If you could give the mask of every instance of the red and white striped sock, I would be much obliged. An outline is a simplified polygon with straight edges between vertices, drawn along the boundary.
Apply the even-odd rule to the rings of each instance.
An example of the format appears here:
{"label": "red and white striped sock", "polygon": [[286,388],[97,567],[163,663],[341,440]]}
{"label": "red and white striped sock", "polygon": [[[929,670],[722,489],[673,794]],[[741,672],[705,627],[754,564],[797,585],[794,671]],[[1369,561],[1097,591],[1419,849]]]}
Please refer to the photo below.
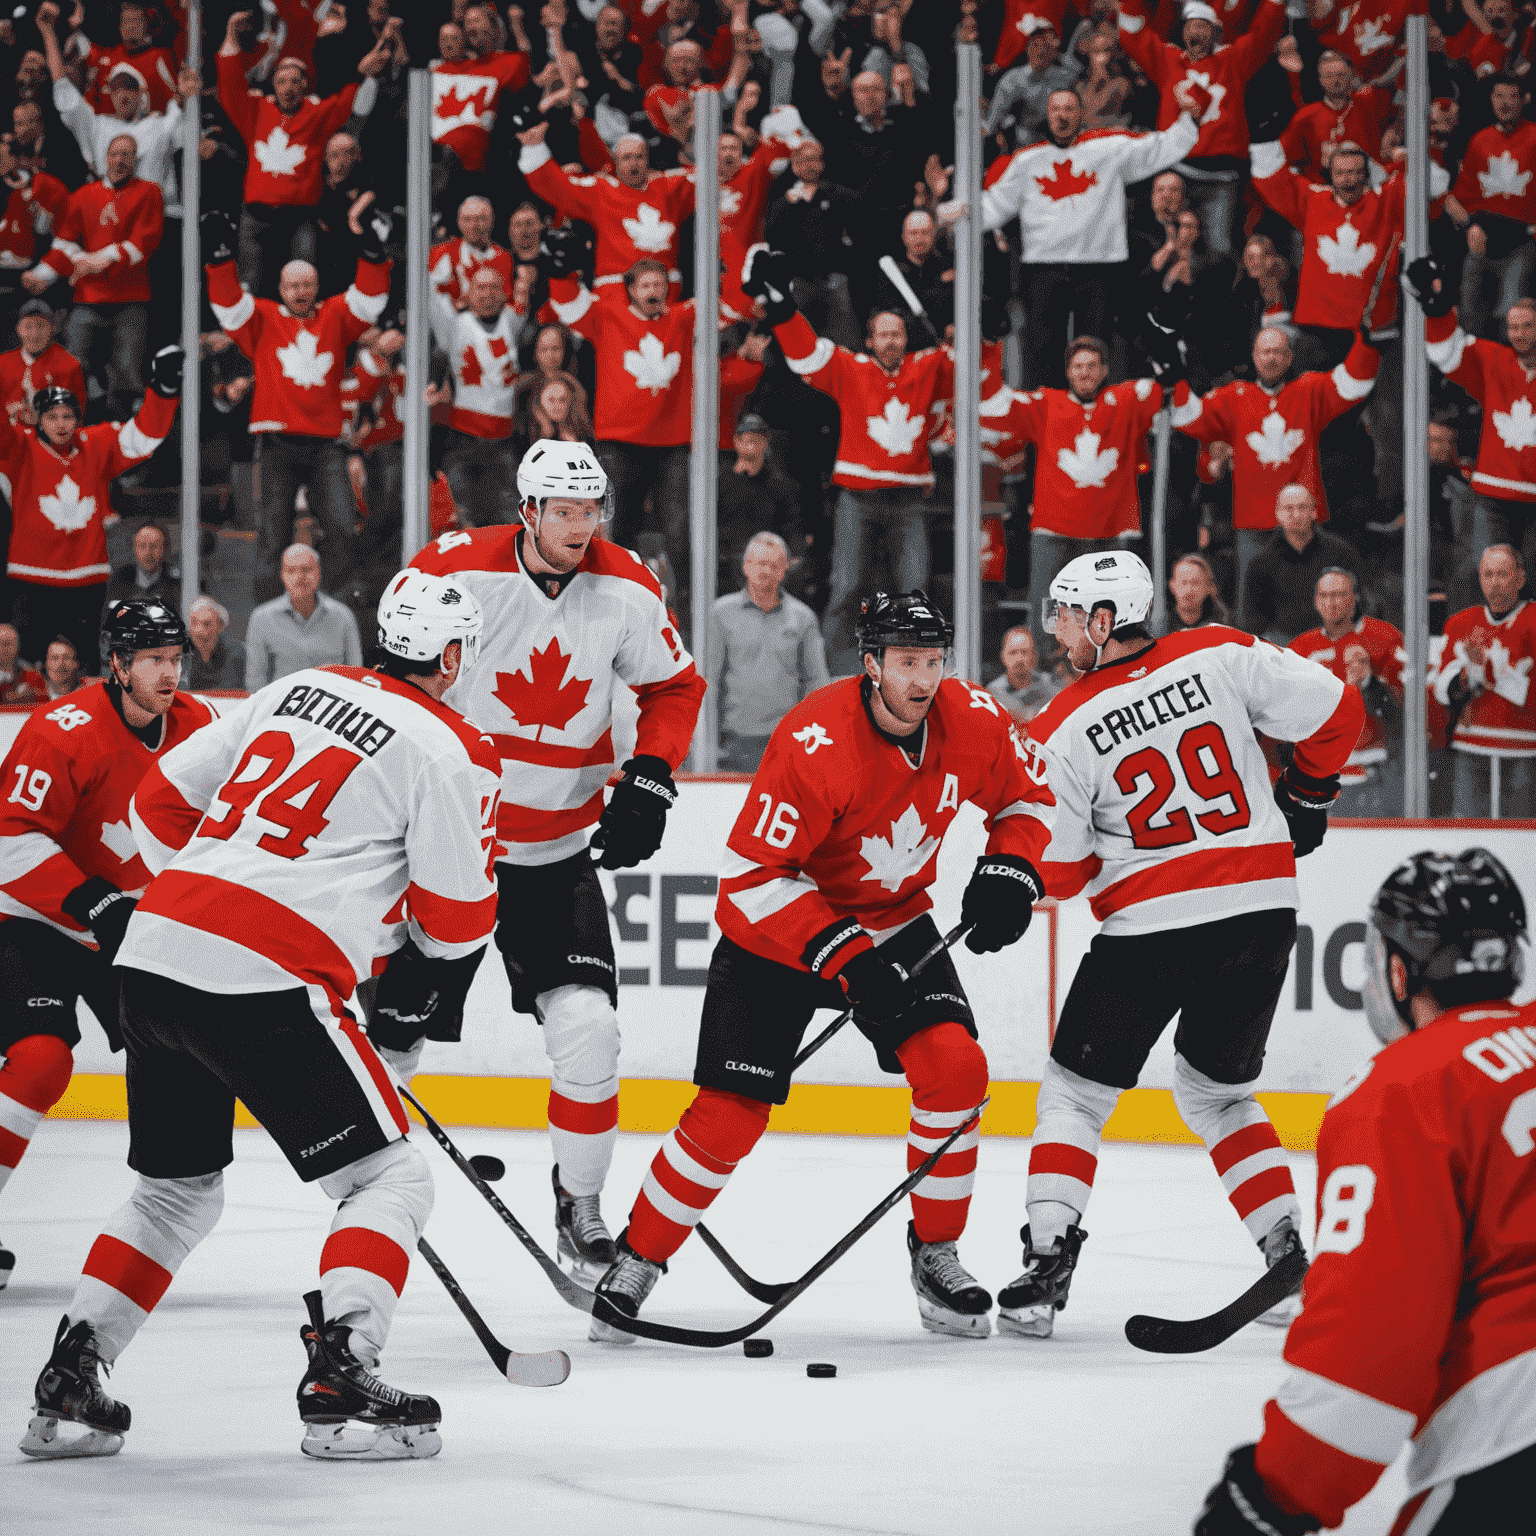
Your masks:
{"label": "red and white striped sock", "polygon": [[42,1119],[63,1094],[71,1079],[73,1062],[70,1046],[56,1036],[30,1035],[12,1044],[0,1069],[0,1191],[5,1186],[26,1151]]}
{"label": "red and white striped sock", "polygon": [[627,1241],[635,1253],[658,1264],[666,1261],[675,1253],[727,1183],[737,1164],[751,1151],[766,1128],[771,1106],[730,1092],[706,1088],[701,1089],[675,1129],[665,1138],[649,1169],[629,1218]]}
{"label": "red and white striped sock", "polygon": [[1057,1237],[1064,1237],[1068,1226],[1081,1220],[1092,1191],[1103,1128],[1122,1091],[1115,1086],[1096,1083],[1048,1060],[1037,1099],[1037,1126],[1034,1133],[1027,1184],[1026,1202],[1032,1242],[1036,1248],[1048,1248]]}
{"label": "red and white striped sock", "polygon": [[618,1097],[616,1082],[610,1092],[605,1085],[596,1090],[604,1096],[592,1102],[576,1096],[592,1091],[573,1084],[552,1084],[548,1106],[548,1123],[555,1164],[559,1167],[561,1186],[572,1195],[598,1194],[603,1189],[617,1143]]}
{"label": "red and white striped sock", "polygon": [[[987,1093],[988,1067],[982,1048],[959,1023],[943,1023],[921,1031],[899,1046],[896,1053],[913,1090],[907,1154],[907,1171],[914,1171],[975,1109]],[[957,1240],[965,1228],[978,1159],[979,1126],[958,1139],[910,1195],[916,1238],[925,1243]]]}

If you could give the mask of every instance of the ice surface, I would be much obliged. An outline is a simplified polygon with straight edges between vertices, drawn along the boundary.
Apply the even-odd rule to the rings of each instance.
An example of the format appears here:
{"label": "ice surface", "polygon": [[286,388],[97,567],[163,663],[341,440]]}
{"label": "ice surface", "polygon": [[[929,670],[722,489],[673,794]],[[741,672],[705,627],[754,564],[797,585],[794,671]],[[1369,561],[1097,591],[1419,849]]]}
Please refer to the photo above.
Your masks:
{"label": "ice surface", "polygon": [[[331,1208],[316,1188],[299,1185],[264,1132],[238,1133],[223,1222],[190,1260],[108,1383],[134,1410],[134,1425],[117,1459],[33,1464],[13,1449],[29,1418],[32,1385],[93,1235],[130,1188],[125,1125],[46,1123],[0,1202],[0,1238],[19,1255],[15,1281],[0,1297],[0,1528],[14,1532],[270,1533],[314,1526],[330,1533],[578,1533],[608,1526],[629,1533],[900,1533],[915,1536],[1186,1532],[1229,1447],[1254,1436],[1281,1369],[1282,1334],[1254,1326],[1211,1354],[1180,1358],[1138,1354],[1122,1338],[1132,1311],[1191,1317],[1226,1303],[1260,1272],[1260,1262],[1201,1151],[1106,1145],[1082,1264],[1053,1341],[944,1339],[919,1330],[897,1211],[766,1331],[776,1346],[769,1360],[642,1342],[621,1350],[586,1343],[584,1318],[564,1305],[520,1247],[420,1131],[439,1186],[430,1239],[509,1347],[566,1347],[575,1365],[566,1385],[534,1392],[501,1380],[424,1262],[413,1265],[382,1370],[387,1381],[435,1394],[443,1406],[443,1453],[433,1461],[344,1467],[305,1461],[293,1394],[305,1363],[298,1332]],[[768,1136],[712,1212],[711,1227],[758,1279],[793,1279],[904,1175],[900,1140]],[[987,1138],[962,1259],[994,1291],[1017,1275],[1028,1142]],[[652,1295],[648,1317],[732,1327],[761,1310],[692,1239]],[[455,1131],[462,1147],[506,1159],[502,1197],[553,1252],[548,1145],[542,1133]],[[617,1229],[657,1138],[621,1136],[606,1204]],[[1394,1471],[1343,1528],[1352,1536],[1386,1532],[1403,1488]],[[1305,1206],[1316,1182],[1311,1158],[1292,1158]],[[835,1361],[837,1380],[807,1380],[808,1360]]]}

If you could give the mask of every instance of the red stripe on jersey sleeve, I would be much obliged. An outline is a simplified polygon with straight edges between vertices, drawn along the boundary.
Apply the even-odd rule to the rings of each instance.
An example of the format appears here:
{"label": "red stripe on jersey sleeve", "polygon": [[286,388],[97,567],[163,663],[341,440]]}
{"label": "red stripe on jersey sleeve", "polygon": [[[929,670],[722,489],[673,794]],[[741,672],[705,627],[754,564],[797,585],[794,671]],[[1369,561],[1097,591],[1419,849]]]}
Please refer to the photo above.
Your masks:
{"label": "red stripe on jersey sleeve", "polygon": [[1342,770],[1358,741],[1366,718],[1365,708],[1358,688],[1346,682],[1338,705],[1323,726],[1295,745],[1295,764],[1299,770],[1315,778],[1325,778]]}
{"label": "red stripe on jersey sleeve", "polygon": [[441,895],[412,882],[408,888],[407,897],[411,914],[428,936],[442,943],[459,944],[488,939],[495,926],[497,899],[495,892],[477,901],[460,900]]}
{"label": "red stripe on jersey sleeve", "polygon": [[74,932],[84,932],[77,923],[62,911],[61,901],[87,878],[61,849],[25,874],[0,886],[8,895],[42,917]]}
{"label": "red stripe on jersey sleeve", "polygon": [[86,1259],[82,1273],[115,1289],[146,1312],[152,1311],[173,1280],[172,1273],[146,1255],[116,1237],[103,1233],[97,1237]]}
{"label": "red stripe on jersey sleeve", "polygon": [[364,1270],[383,1278],[399,1297],[409,1271],[409,1256],[399,1244],[383,1234],[365,1227],[350,1227],[331,1232],[323,1247],[318,1270],[322,1277],[329,1271],[340,1268],[354,1268]]}
{"label": "red stripe on jersey sleeve", "polygon": [[1329,1529],[1342,1523],[1346,1510],[1367,1495],[1385,1469],[1382,1464],[1355,1457],[1321,1440],[1294,1423],[1272,1398],[1264,1407],[1265,1430],[1255,1450],[1255,1466],[1275,1504],[1289,1513],[1314,1515]]}
{"label": "red stripe on jersey sleeve", "polygon": [[638,686],[634,689],[640,708],[635,755],[659,756],[675,769],[688,754],[707,685],[691,663],[686,669],[666,681]]}
{"label": "red stripe on jersey sleeve", "polygon": [[141,820],[160,843],[177,850],[184,848],[202,819],[203,813],[187,802],[178,789],[163,774],[160,762],[151,765],[134,793],[133,804]]}
{"label": "red stripe on jersey sleeve", "polygon": [[1228,850],[1212,849],[1184,855],[1134,873],[1109,886],[1092,898],[1090,905],[1094,916],[1101,921],[1116,912],[1152,898],[1207,888],[1296,876],[1293,846],[1287,842]]}
{"label": "red stripe on jersey sleeve", "polygon": [[1046,887],[1046,894],[1054,898],[1065,900],[1079,893],[1102,870],[1102,861],[1098,855],[1092,854],[1082,860],[1071,862],[1041,861],[1039,868]]}
{"label": "red stripe on jersey sleeve", "polygon": [[512,805],[503,800],[497,809],[497,836],[509,842],[548,842],[596,824],[602,812],[604,804],[603,789],[599,790],[581,806],[559,811],[548,811]]}

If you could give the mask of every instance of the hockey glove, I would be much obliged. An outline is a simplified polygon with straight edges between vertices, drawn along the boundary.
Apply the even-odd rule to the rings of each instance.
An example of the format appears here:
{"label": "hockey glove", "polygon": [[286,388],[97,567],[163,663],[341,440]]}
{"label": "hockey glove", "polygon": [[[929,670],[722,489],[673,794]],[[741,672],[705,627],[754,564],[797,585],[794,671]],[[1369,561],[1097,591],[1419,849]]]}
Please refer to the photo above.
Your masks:
{"label": "hockey glove", "polygon": [[1300,771],[1293,764],[1284,770],[1274,787],[1274,801],[1285,817],[1289,828],[1295,856],[1300,859],[1321,846],[1328,824],[1328,812],[1338,797],[1340,780],[1337,774],[1322,778],[1315,778]]}
{"label": "hockey glove", "polygon": [[486,946],[458,959],[426,957],[413,941],[409,940],[390,957],[378,984],[367,1033],[375,1048],[407,1053],[424,1038],[457,1043],[462,1029],[464,1002]]}
{"label": "hockey glove", "polygon": [[380,210],[362,219],[362,233],[358,248],[360,258],[368,263],[380,264],[386,260],[385,246],[390,238],[393,226],[390,216]]}
{"label": "hockey glove", "polygon": [[221,208],[210,208],[200,215],[199,224],[202,258],[205,266],[218,265],[233,259],[238,245],[238,228],[232,216]]}
{"label": "hockey glove", "polygon": [[156,394],[168,399],[179,398],[183,386],[184,352],[180,345],[169,345],[154,353],[150,370],[150,387]]}
{"label": "hockey glove", "polygon": [[[1406,273],[1409,284],[1425,316],[1431,318],[1444,316],[1454,308],[1455,300],[1449,273],[1446,267],[1432,255],[1424,255],[1408,264]],[[1438,279],[1440,286],[1437,292],[1434,285]]]}
{"label": "hockey glove", "polygon": [[667,763],[658,757],[646,755],[632,758],[623,765],[623,776],[611,795],[591,844],[602,851],[601,868],[612,870],[633,867],[657,853],[665,831],[667,813],[678,795]]}
{"label": "hockey glove", "polygon": [[1008,855],[985,855],[979,858],[962,899],[961,922],[971,928],[965,939],[966,947],[976,954],[997,952],[1020,940],[1030,926],[1034,906],[1044,895],[1043,881],[1033,866],[1024,858]]}
{"label": "hockey glove", "polygon": [[103,958],[110,966],[114,961],[137,903],[135,899],[101,877],[91,877],[68,893],[61,902],[61,909],[80,926],[91,931]]}
{"label": "hockey glove", "polygon": [[791,273],[784,253],[771,250],[765,245],[755,245],[749,251],[742,270],[742,290],[750,298],[762,298],[765,305],[765,317],[770,325],[776,326],[790,319],[798,311],[790,289]]}
{"label": "hockey glove", "polygon": [[1315,1516],[1288,1514],[1274,1503],[1256,1469],[1254,1459],[1256,1446],[1251,1443],[1234,1449],[1229,1455],[1220,1480],[1208,1493],[1203,1507],[1194,1527],[1194,1536],[1301,1536],[1320,1530],[1322,1522]]}
{"label": "hockey glove", "polygon": [[877,949],[860,950],[841,964],[836,974],[855,1013],[855,1021],[861,1025],[884,1025],[897,1018],[911,1001],[907,974],[901,967],[881,957]]}
{"label": "hockey glove", "polygon": [[577,231],[567,228],[552,228],[545,231],[541,239],[538,263],[540,270],[551,279],[569,275],[582,269],[585,245]]}

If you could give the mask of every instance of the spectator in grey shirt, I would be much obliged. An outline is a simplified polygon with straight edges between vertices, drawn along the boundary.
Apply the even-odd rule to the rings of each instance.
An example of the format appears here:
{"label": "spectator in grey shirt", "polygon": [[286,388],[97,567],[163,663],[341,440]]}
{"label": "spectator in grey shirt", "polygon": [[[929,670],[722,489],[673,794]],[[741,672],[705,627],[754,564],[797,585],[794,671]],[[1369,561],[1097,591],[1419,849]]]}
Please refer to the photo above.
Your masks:
{"label": "spectator in grey shirt", "polygon": [[336,664],[361,665],[362,653],[357,623],[347,606],[320,591],[320,559],[312,547],[295,543],[283,553],[280,569],[285,595],[258,606],[252,614],[246,633],[245,688],[252,693],[274,680],[306,668]]}
{"label": "spectator in grey shirt", "polygon": [[777,534],[762,531],[748,543],[742,568],[747,584],[741,592],[715,600],[711,614],[706,672],[711,687],[719,690],[722,770],[754,773],[776,724],[806,695],[830,682],[817,618],[808,606],[781,591],[789,560],[788,546]]}
{"label": "spectator in grey shirt", "polygon": [[1027,62],[1006,71],[996,84],[983,132],[993,134],[1010,115],[1014,121],[1014,146],[1022,148],[1044,137],[1047,101],[1053,92],[1074,89],[1084,67],[1075,54],[1061,55],[1059,35],[1047,20],[1031,14],[1023,18],[1026,29],[1025,55]]}
{"label": "spectator in grey shirt", "polygon": [[1008,629],[1003,638],[1000,655],[1005,671],[986,685],[989,692],[1003,704],[1017,724],[1027,723],[1058,691],[1058,685],[1051,675],[1038,669],[1038,653],[1034,635],[1027,624]]}
{"label": "spectator in grey shirt", "polygon": [[226,633],[229,617],[227,610],[211,597],[201,596],[192,603],[188,615],[188,627],[193,646],[186,663],[185,686],[191,691],[244,689],[246,676],[246,649],[240,641]]}

